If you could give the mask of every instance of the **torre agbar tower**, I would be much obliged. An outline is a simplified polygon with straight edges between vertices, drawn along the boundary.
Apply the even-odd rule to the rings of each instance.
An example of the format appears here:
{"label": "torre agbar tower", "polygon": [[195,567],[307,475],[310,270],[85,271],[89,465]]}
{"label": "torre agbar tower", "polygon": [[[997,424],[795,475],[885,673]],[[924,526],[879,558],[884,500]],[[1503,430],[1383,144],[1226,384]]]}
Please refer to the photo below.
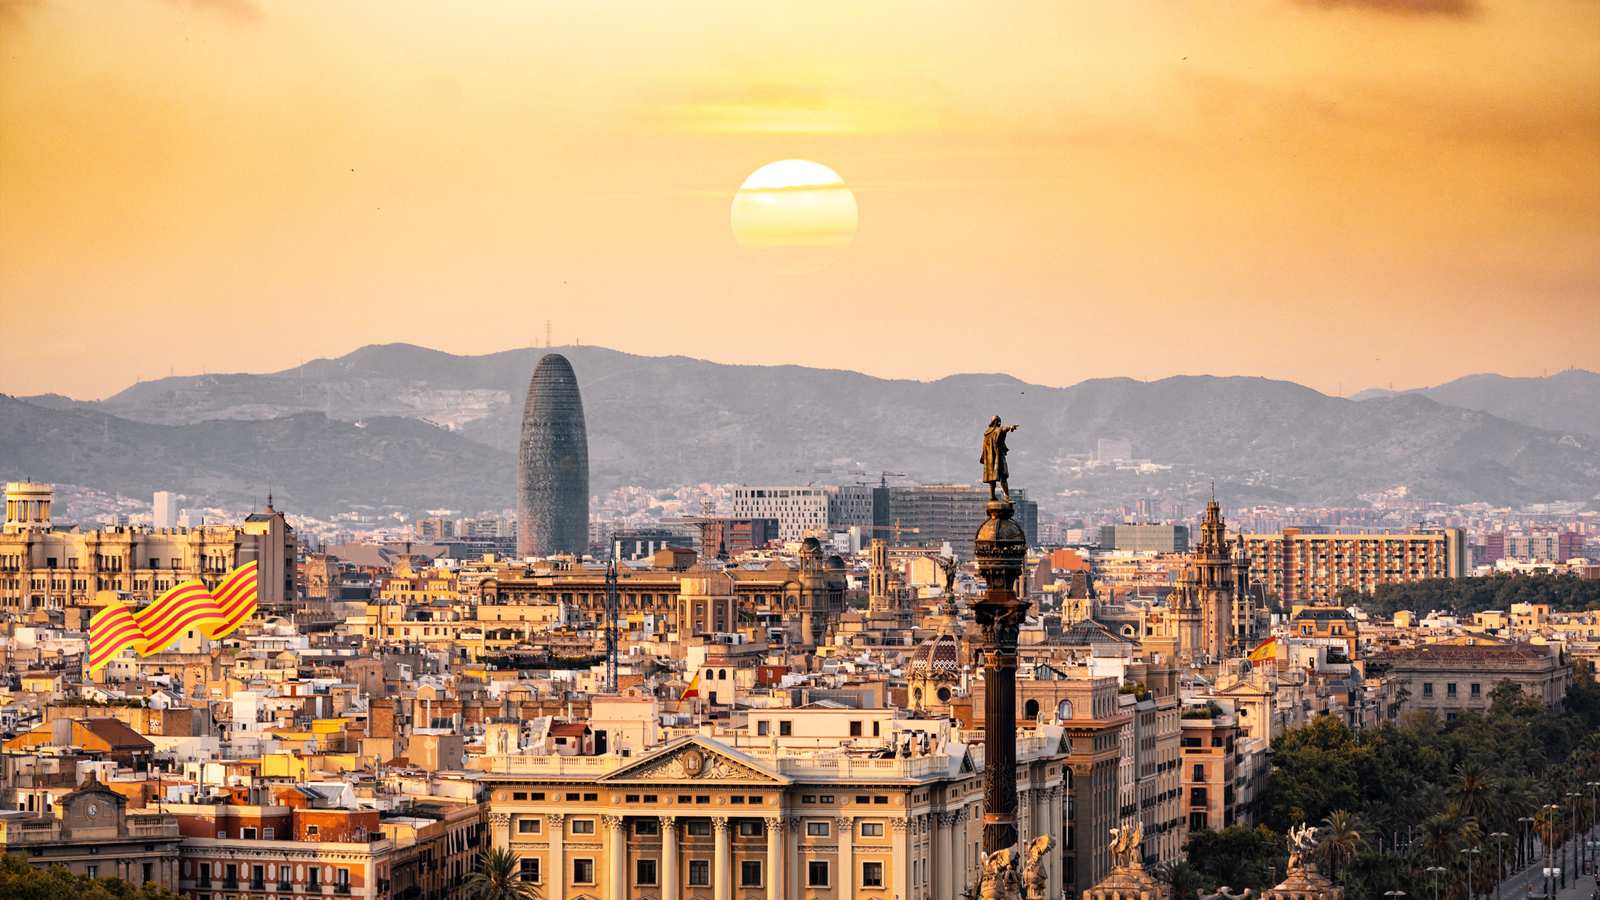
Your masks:
{"label": "torre agbar tower", "polygon": [[563,554],[583,555],[588,546],[588,454],[585,422],[577,380],[568,359],[558,354],[548,354],[541,359],[532,375],[524,409],[519,446],[519,554],[524,557]]}

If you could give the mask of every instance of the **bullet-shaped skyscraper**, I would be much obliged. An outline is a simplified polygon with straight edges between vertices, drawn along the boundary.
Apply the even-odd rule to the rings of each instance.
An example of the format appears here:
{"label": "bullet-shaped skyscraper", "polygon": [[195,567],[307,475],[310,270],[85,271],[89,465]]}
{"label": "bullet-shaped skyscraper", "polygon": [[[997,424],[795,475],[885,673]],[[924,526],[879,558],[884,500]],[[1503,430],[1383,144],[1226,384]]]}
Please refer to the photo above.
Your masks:
{"label": "bullet-shaped skyscraper", "polygon": [[524,410],[519,448],[519,552],[522,557],[561,554],[583,555],[588,547],[588,460],[586,427],[577,380],[568,359],[558,354],[548,354],[540,360],[531,379]]}

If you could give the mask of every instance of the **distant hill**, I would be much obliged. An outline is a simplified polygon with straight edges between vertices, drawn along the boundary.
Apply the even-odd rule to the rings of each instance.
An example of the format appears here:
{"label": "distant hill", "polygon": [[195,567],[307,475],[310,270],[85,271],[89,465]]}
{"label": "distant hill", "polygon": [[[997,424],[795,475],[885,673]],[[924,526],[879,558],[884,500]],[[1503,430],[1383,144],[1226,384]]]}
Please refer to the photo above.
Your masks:
{"label": "distant hill", "polygon": [[[1063,389],[1031,385],[1006,375],[958,375],[932,382],[878,379],[855,372],[787,366],[730,366],[682,357],[640,357],[596,347],[563,347],[580,380],[589,431],[593,491],[629,484],[657,487],[704,482],[830,483],[875,482],[884,469],[922,481],[973,481],[978,475],[978,434],[993,413],[1022,426],[1011,441],[1013,482],[1054,508],[1112,505],[1154,492],[1165,499],[1203,495],[1213,480],[1231,503],[1354,504],[1358,495],[1403,486],[1428,499],[1509,504],[1593,498],[1600,490],[1600,439],[1537,428],[1413,393],[1354,403],[1287,382],[1256,378],[1177,377],[1151,382],[1098,378]],[[423,458],[385,473],[387,496],[399,497],[401,472],[429,481],[407,489],[426,507],[468,509],[511,506],[514,452],[526,386],[542,348],[464,358],[408,345],[385,345],[273,374],[182,377],[142,383],[97,404],[52,397],[30,400],[96,424],[95,412],[174,429],[163,452],[177,473],[202,449],[188,434],[227,436],[229,450],[208,455],[206,467],[248,457],[252,441],[268,444],[276,429],[310,430],[322,444],[296,459],[271,458],[271,471],[367,468],[414,452]],[[1148,472],[1076,471],[1100,438],[1130,440],[1136,455],[1173,468]],[[308,485],[343,485],[313,501],[321,506],[355,496],[368,484],[347,471],[304,476]],[[31,453],[73,459],[74,447],[40,439]],[[375,427],[396,435],[388,442],[373,441]],[[407,420],[428,419],[455,431],[425,425]],[[502,497],[480,505],[467,497]]]}
{"label": "distant hill", "polygon": [[68,483],[145,498],[157,490],[175,490],[191,497],[190,506],[260,506],[270,489],[280,509],[322,517],[360,505],[410,511],[433,508],[501,509],[514,505],[515,456],[411,418],[376,417],[359,424],[329,419],[321,413],[298,413],[267,421],[207,421],[185,426],[154,425],[81,410],[51,410],[0,395],[0,474],[7,478]]}
{"label": "distant hill", "polygon": [[1570,369],[1547,377],[1512,378],[1494,374],[1470,375],[1436,387],[1402,392],[1372,389],[1353,395],[1353,401],[1392,397],[1400,393],[1415,393],[1446,404],[1490,413],[1495,416],[1546,430],[1600,436],[1600,374],[1578,369]]}

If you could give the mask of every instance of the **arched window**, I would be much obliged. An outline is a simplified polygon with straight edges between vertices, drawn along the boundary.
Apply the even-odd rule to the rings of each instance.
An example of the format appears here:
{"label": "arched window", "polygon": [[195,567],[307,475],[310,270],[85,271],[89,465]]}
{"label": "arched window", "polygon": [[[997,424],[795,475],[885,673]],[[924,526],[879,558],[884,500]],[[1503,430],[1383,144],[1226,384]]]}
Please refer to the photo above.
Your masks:
{"label": "arched window", "polygon": [[719,670],[718,677],[719,680],[727,680],[727,673],[725,669],[721,669],[723,670]]}
{"label": "arched window", "polygon": [[1034,699],[1030,699],[1025,703],[1024,710],[1024,718],[1031,720],[1037,719],[1039,712],[1040,706],[1038,701]]}
{"label": "arched window", "polygon": [[1058,719],[1065,721],[1073,718],[1073,707],[1070,700],[1061,700],[1057,707],[1056,714]]}

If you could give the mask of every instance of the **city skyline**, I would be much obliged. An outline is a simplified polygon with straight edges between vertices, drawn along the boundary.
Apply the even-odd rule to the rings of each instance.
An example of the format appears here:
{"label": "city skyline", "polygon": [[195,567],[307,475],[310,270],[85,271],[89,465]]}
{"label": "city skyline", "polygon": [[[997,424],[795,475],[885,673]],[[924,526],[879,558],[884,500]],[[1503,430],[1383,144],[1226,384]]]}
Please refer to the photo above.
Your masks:
{"label": "city skyline", "polygon": [[[0,286],[13,330],[31,335],[0,366],[0,391],[96,397],[164,373],[277,371],[369,343],[404,341],[474,354],[533,344],[545,336],[650,355],[679,352],[734,363],[800,363],[919,380],[984,368],[972,340],[996,308],[1007,311],[1010,375],[1057,386],[1093,377],[1246,374],[1291,380],[1327,393],[1434,385],[1478,371],[1524,376],[1600,366],[1600,181],[1595,7],[1551,2],[1252,2],[1219,13],[1171,3],[1110,11],[1091,6],[876,7],[698,4],[669,11],[607,4],[585,12],[498,6],[437,13],[422,5],[319,9],[241,2],[134,5],[101,12],[55,3],[0,7],[1,187]],[[754,170],[783,159],[808,159],[838,172],[860,205],[854,242],[825,270],[797,277],[768,271],[741,251],[728,219],[735,192]],[[797,310],[849,322],[826,341],[774,345],[761,337],[795,325]],[[311,327],[237,328],[265,316]]]}

